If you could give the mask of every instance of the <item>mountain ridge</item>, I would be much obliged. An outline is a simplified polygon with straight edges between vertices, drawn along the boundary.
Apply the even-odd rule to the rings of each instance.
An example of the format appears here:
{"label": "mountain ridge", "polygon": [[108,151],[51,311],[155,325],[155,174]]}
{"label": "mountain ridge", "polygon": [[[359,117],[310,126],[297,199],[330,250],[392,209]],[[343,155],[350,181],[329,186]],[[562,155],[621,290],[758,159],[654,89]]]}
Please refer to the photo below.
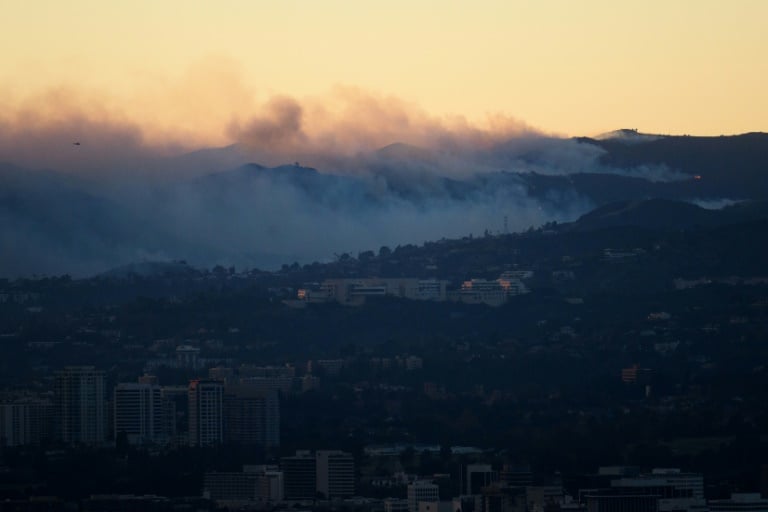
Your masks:
{"label": "mountain ridge", "polygon": [[[352,158],[344,169],[320,169],[295,163],[271,167],[253,162],[188,176],[177,171],[175,180],[130,183],[128,188],[101,175],[86,183],[83,176],[0,165],[0,220],[3,248],[0,269],[7,274],[67,271],[68,266],[96,271],[144,258],[185,259],[194,264],[276,265],[281,261],[327,260],[334,252],[373,246],[415,243],[482,232],[518,231],[552,221],[567,223],[599,207],[622,201],[664,200],[714,204],[745,200],[768,201],[768,134],[754,133],[723,137],[690,137],[670,136],[629,144],[607,139],[546,139],[512,141],[467,153],[440,152],[400,143],[380,148],[379,154]],[[686,206],[671,206],[663,201],[649,204],[659,210],[654,226],[689,227],[692,222],[710,226],[712,214]],[[625,222],[640,211],[634,207],[616,215],[592,213],[580,225],[609,225],[621,216]],[[228,146],[222,150],[230,159],[242,150]],[[212,168],[216,158],[205,158],[202,167]]]}

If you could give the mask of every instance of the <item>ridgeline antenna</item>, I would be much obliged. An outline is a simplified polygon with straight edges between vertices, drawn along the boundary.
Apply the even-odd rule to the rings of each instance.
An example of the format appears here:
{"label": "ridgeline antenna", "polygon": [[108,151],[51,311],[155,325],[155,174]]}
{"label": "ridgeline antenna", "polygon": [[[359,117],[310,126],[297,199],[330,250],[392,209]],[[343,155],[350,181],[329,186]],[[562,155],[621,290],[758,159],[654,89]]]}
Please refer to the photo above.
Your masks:
{"label": "ridgeline antenna", "polygon": [[508,217],[506,214],[504,217],[504,234],[509,234],[508,225]]}

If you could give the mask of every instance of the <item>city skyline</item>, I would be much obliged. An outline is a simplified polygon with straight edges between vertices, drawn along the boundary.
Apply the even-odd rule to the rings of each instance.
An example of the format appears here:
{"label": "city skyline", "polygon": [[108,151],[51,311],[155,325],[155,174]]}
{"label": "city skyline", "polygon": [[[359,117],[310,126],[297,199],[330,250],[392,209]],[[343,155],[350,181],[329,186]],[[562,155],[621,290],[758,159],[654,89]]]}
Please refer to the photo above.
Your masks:
{"label": "city skyline", "polygon": [[768,279],[763,248],[768,248],[768,30],[768,0],[693,0],[626,2],[602,0],[352,1],[336,0],[134,0],[7,0],[0,16],[0,443],[0,511],[232,510],[342,512],[768,512]]}

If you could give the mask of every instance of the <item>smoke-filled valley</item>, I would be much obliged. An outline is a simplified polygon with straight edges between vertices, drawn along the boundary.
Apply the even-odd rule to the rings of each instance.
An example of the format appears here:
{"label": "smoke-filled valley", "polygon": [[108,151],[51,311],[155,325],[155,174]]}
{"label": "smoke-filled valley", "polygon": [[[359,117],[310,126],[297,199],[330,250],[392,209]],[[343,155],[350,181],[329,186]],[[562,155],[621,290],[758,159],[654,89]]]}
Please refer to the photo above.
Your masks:
{"label": "smoke-filled valley", "polygon": [[[4,275],[57,274],[89,275],[134,261],[183,259],[200,266],[225,265],[269,269],[287,262],[328,261],[336,254],[431,240],[523,230],[552,221],[570,221],[600,205],[617,200],[662,197],[708,203],[765,197],[765,180],[751,170],[767,162],[762,135],[715,138],[660,137],[647,139],[620,132],[604,139],[562,139],[529,134],[486,146],[420,147],[401,143],[348,155],[315,154],[314,159],[329,167],[314,168],[302,162],[268,168],[253,162],[264,153],[242,144],[168,157],[154,157],[133,170],[102,168],[98,173],[29,169],[4,163],[0,171],[1,186],[0,217],[3,249],[0,264]],[[71,147],[72,152],[89,153],[85,143]],[[718,154],[715,165],[705,155]]]}

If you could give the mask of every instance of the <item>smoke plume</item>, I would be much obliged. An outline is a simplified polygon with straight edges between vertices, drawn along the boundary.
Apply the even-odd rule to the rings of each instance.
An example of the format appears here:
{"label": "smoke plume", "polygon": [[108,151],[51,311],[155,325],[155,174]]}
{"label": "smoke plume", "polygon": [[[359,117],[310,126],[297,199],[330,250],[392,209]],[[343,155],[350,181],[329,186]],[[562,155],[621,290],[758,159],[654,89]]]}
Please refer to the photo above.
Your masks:
{"label": "smoke plume", "polygon": [[570,220],[585,212],[592,204],[573,190],[533,197],[523,177],[525,173],[560,175],[588,172],[635,173],[602,167],[600,148],[546,134],[510,117],[494,113],[482,121],[432,115],[406,100],[340,85],[323,96],[294,97],[268,94],[245,85],[234,67],[216,60],[197,66],[180,80],[125,97],[65,87],[28,95],[0,94],[0,240],[0,275],[10,276],[37,273],[93,274],[121,264],[150,259],[185,259],[197,265],[230,264],[271,269],[287,262],[325,261],[335,253],[503,230],[505,217],[512,231],[554,220]]}

